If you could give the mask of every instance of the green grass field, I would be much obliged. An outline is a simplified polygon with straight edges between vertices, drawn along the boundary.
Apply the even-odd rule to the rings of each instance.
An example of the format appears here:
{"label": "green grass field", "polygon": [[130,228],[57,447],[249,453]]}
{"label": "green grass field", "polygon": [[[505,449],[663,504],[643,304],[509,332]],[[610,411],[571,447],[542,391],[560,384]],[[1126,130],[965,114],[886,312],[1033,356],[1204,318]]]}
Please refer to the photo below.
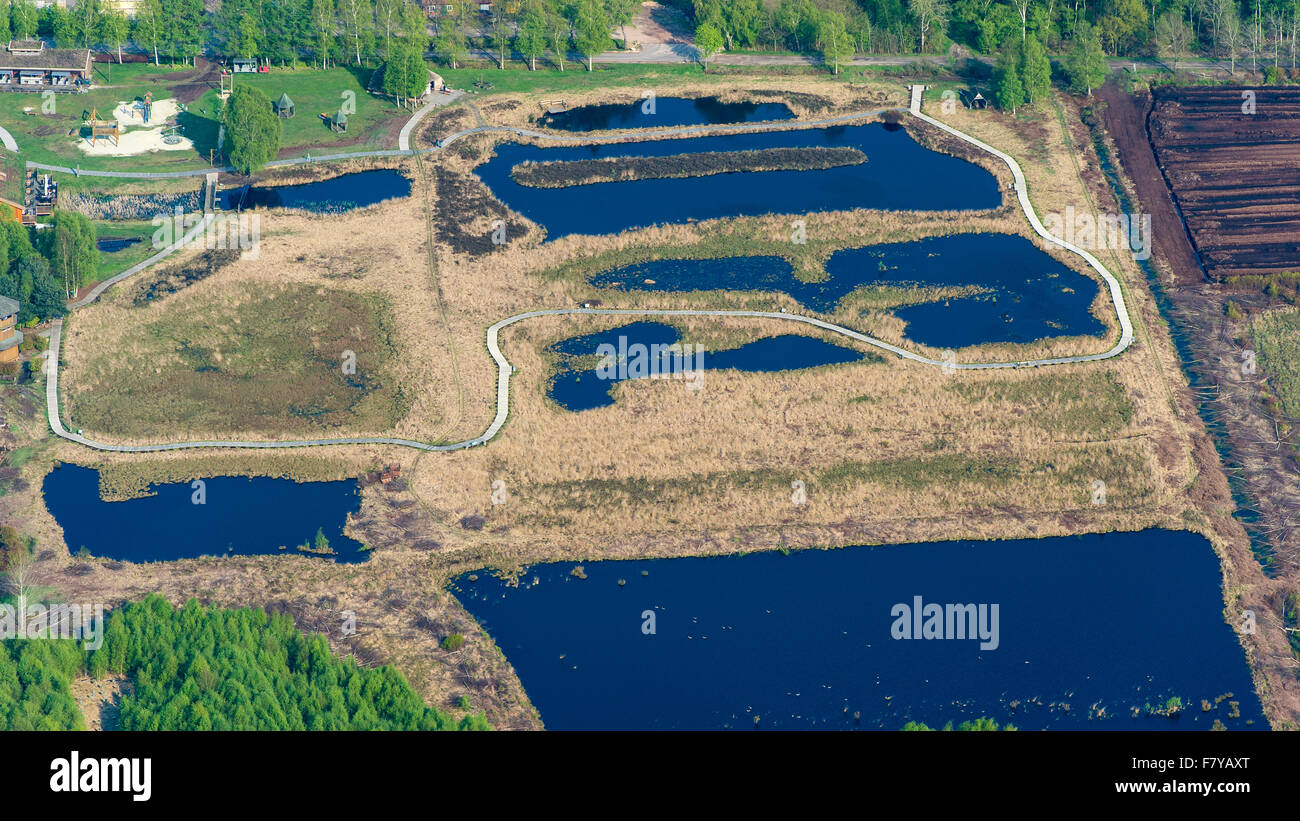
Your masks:
{"label": "green grass field", "polygon": [[[298,69],[274,69],[268,74],[239,74],[234,77],[235,84],[260,88],[273,102],[286,92],[295,104],[295,117],[283,119],[282,157],[300,157],[309,150],[335,148],[352,151],[397,148],[397,131],[412,113],[366,91],[366,87],[373,69],[339,68],[324,71],[308,68]],[[336,113],[348,99],[355,104],[355,113],[349,115],[348,132],[332,132],[319,115]],[[220,97],[215,89],[206,94],[195,104],[199,112],[215,112]]]}
{"label": "green grass field", "polygon": [[[189,96],[194,97],[196,76],[192,67],[140,64],[95,64],[96,86],[86,94],[56,95],[54,112],[43,112],[40,94],[0,94],[0,120],[18,142],[20,160],[92,170],[169,172],[208,167],[209,150],[217,147],[219,94],[214,84],[198,95],[177,118],[183,134],[195,143],[195,151],[156,152],[127,157],[91,157],[76,146],[87,116],[96,108],[107,118],[118,103],[152,92],[154,101],[175,97],[178,90],[188,86]],[[296,103],[296,117],[284,120],[282,156],[298,156],[316,149],[364,150],[396,147],[397,132],[411,113],[365,91],[370,69],[335,68],[325,71],[302,69],[274,69],[268,74],[236,74],[235,83],[257,86],[274,99],[286,91]],[[317,115],[338,110],[347,93],[357,107],[346,133],[333,133]]]}
{"label": "green grass field", "polygon": [[1267,378],[1269,386],[1277,401],[1278,409],[1283,416],[1294,418],[1300,417],[1300,312],[1295,309],[1283,309],[1260,314],[1251,319],[1250,334],[1259,357],[1258,367]]}
{"label": "green grass field", "polygon": [[119,251],[111,252],[100,251],[97,280],[102,280],[110,277],[141,261],[156,251],[151,241],[153,234],[157,229],[151,221],[95,220],[93,223],[97,238],[140,238],[141,242],[129,246]]}

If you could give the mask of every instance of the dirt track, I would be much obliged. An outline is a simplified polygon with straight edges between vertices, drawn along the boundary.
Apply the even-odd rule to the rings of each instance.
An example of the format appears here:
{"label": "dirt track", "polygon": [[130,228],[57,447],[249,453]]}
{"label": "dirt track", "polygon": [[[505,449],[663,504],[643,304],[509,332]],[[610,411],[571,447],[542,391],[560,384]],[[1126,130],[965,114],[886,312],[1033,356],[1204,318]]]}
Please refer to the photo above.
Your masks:
{"label": "dirt track", "polygon": [[1204,281],[1204,271],[1178,209],[1167,187],[1148,139],[1145,125],[1150,109],[1150,98],[1144,95],[1140,97],[1123,93],[1111,81],[1098,90],[1098,95],[1105,104],[1105,127],[1119,148],[1124,166],[1142,204],[1152,215],[1152,238],[1155,252],[1170,264],[1175,284],[1189,285]]}

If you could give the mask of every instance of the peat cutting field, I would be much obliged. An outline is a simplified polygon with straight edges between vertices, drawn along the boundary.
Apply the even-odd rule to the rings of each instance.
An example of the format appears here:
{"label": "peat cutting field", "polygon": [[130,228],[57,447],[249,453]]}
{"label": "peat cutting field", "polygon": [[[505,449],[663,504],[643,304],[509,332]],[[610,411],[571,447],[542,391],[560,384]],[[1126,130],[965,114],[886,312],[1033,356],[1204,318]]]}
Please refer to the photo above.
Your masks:
{"label": "peat cutting field", "polygon": [[[1192,389],[1191,397],[1216,446],[1230,484],[1235,523],[1221,522],[1233,558],[1225,563],[1225,584],[1258,613],[1261,626],[1253,663],[1275,700],[1295,704],[1300,641],[1295,603],[1300,581],[1300,421],[1292,398],[1300,387],[1300,374],[1289,366],[1300,346],[1300,314],[1294,273],[1300,266],[1300,166],[1300,89],[1209,87],[1156,89],[1154,95],[1126,94],[1111,84],[1100,90],[1107,136],[1112,139],[1137,208],[1152,215],[1153,274],[1159,281],[1162,304]],[[1213,465],[1203,459],[1197,484],[1215,484]],[[1254,91],[1254,115],[1242,109]]]}
{"label": "peat cutting field", "polygon": [[1159,165],[1182,213],[1203,266],[1211,278],[1225,280],[1240,276],[1271,276],[1300,269],[1300,139],[1300,88],[1170,87],[1156,89],[1147,125]]}

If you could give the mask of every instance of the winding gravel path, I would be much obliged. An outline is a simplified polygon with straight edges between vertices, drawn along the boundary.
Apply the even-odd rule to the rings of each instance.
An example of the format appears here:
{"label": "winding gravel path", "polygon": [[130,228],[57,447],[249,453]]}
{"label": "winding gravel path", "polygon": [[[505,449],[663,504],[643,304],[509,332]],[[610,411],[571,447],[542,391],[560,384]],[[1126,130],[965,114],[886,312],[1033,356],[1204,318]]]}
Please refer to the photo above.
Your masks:
{"label": "winding gravel path", "polygon": [[[504,318],[487,328],[487,349],[498,367],[496,411],[493,421],[481,435],[462,442],[439,444],[394,437],[357,437],[276,441],[237,440],[229,441],[202,440],[146,445],[118,445],[100,442],[67,430],[60,419],[58,399],[58,364],[63,320],[54,321],[47,356],[46,402],[49,425],[56,435],[96,450],[116,452],[151,452],[199,448],[285,448],[333,445],[395,445],[429,451],[454,451],[481,445],[493,439],[505,424],[509,414],[509,385],[514,369],[499,348],[499,331],[518,322],[537,317],[563,315],[603,315],[649,317],[695,316],[758,318],[806,324],[888,352],[913,362],[955,370],[980,370],[1037,367],[1102,360],[1119,355],[1131,344],[1134,335],[1119,281],[1091,254],[1048,233],[1030,205],[1024,173],[1012,157],[920,112],[922,86],[912,86],[910,114],[1001,158],[1010,167],[1021,206],[1035,232],[1047,241],[1081,256],[1108,284],[1121,330],[1120,340],[1107,352],[1077,356],[988,363],[965,363],[932,359],[842,326],[812,317],[782,312],[747,311],[565,308],[530,311]],[[100,285],[72,308],[93,302],[106,288],[138,272],[166,256],[205,228],[210,216],[183,239]],[[573,141],[589,141],[581,137],[564,137],[520,128],[485,126],[458,132],[438,144],[439,149],[467,135],[492,131],[512,132],[519,135]],[[635,137],[680,136],[703,132],[716,133],[718,128],[700,126],[640,133]],[[840,123],[878,114],[878,110],[786,126],[813,127]],[[774,130],[771,123],[735,126],[729,131]]]}

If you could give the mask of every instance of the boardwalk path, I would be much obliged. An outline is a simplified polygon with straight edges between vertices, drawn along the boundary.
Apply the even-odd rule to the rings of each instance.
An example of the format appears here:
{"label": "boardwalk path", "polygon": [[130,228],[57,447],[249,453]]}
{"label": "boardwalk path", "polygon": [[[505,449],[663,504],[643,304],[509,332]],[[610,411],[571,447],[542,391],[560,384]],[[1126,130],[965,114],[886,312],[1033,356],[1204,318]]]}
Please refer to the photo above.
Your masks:
{"label": "boardwalk path", "polygon": [[[1081,256],[1107,282],[1121,330],[1119,341],[1106,352],[1078,356],[989,363],[962,363],[935,360],[839,325],[803,315],[759,311],[560,308],[525,312],[502,319],[487,329],[486,346],[498,369],[496,411],[493,421],[481,435],[461,442],[440,444],[393,437],[357,437],[276,441],[239,440],[219,441],[207,440],[144,445],[118,445],[100,442],[63,428],[58,405],[58,368],[62,321],[54,322],[47,358],[46,410],[51,429],[59,436],[100,451],[127,452],[150,452],[198,448],[284,448],[335,445],[395,445],[429,451],[455,451],[483,444],[495,437],[508,419],[510,378],[515,370],[499,348],[499,331],[517,322],[541,316],[572,315],[738,317],[801,323],[863,343],[917,363],[957,370],[974,370],[1040,367],[1107,359],[1121,354],[1133,341],[1132,328],[1119,281],[1091,254],[1046,232],[1028,200],[1026,180],[1018,164],[1011,156],[921,113],[922,86],[912,86],[910,114],[1001,158],[1012,171],[1018,200],[1031,226],[1043,239]],[[72,307],[79,307],[95,300],[105,289],[160,260],[207,227],[208,217],[182,240],[101,285]],[[508,131],[523,136],[576,141],[584,138],[555,136],[525,129],[486,126],[461,131],[440,142],[438,149],[468,134],[490,131]],[[719,130],[703,126],[661,130],[636,135],[639,140],[655,136],[683,136],[703,132],[715,133]],[[830,125],[874,115],[879,112],[867,112],[808,123],[796,123],[784,127]],[[731,127],[723,131],[773,130],[773,124]],[[408,124],[411,128],[428,111],[422,108]]]}

